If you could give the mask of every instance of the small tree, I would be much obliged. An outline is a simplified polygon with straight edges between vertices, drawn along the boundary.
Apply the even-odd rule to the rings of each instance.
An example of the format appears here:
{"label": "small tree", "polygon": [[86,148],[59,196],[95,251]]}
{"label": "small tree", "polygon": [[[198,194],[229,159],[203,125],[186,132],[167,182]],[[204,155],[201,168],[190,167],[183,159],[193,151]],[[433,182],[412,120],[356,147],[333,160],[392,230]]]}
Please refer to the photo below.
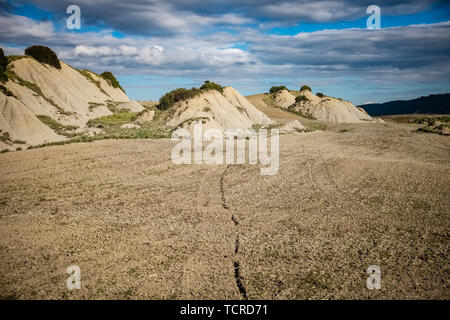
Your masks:
{"label": "small tree", "polygon": [[323,98],[325,95],[323,93],[319,92],[316,94],[316,95],[321,98]]}
{"label": "small tree", "polygon": [[302,96],[297,96],[295,99],[296,102],[306,102],[310,100],[305,96],[301,95]]}
{"label": "small tree", "polygon": [[270,93],[272,94],[282,90],[289,90],[284,86],[274,86],[270,88]]}
{"label": "small tree", "polygon": [[6,71],[7,69],[8,61],[4,54],[2,47],[1,49],[0,47],[0,81],[4,81],[3,82],[7,81]]}
{"label": "small tree", "polygon": [[300,89],[300,91],[302,91],[306,90],[311,91],[311,88],[309,86],[305,85],[303,85]]}
{"label": "small tree", "polygon": [[58,69],[61,69],[60,61],[59,61],[57,56],[50,48],[43,46],[31,46],[25,49],[25,55],[28,55],[32,57],[38,61],[42,63],[45,63],[54,67]]}
{"label": "small tree", "polygon": [[119,82],[114,76],[111,72],[107,71],[104,71],[100,76],[104,79],[114,88],[118,88],[122,90],[125,94],[125,91],[121,86]]}

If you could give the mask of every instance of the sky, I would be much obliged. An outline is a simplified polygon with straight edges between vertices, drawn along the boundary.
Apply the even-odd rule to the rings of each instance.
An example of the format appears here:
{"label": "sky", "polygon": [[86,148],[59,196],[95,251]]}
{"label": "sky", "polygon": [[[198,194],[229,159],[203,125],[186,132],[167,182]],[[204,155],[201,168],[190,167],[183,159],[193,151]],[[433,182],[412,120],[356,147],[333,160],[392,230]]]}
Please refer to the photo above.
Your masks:
{"label": "sky", "polygon": [[[450,92],[450,1],[422,0],[399,1],[301,0],[212,0],[131,0],[127,1],[107,0],[14,0],[0,0],[0,45],[7,54],[23,54],[25,48],[31,45],[43,45],[52,48],[61,60],[75,67],[100,73],[104,71],[113,72],[130,98],[140,100],[158,100],[164,93],[179,87],[198,87],[206,80],[232,86],[245,95],[268,92],[271,86],[284,85],[291,89],[297,89],[305,83],[314,91],[345,99],[357,104],[414,98],[426,95]],[[66,12],[70,5],[79,5],[81,21],[80,29],[69,29],[66,22],[71,15]],[[380,29],[367,29],[367,21],[371,14],[366,11],[371,4],[380,7]]]}

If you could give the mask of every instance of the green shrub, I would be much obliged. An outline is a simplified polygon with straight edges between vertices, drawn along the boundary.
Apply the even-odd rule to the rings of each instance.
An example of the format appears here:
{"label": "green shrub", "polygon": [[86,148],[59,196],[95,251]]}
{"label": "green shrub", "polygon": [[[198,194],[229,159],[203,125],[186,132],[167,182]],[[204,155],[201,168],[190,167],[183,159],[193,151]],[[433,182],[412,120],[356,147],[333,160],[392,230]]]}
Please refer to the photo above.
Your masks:
{"label": "green shrub", "polygon": [[289,90],[284,86],[274,86],[270,88],[269,92],[272,94],[282,90]]}
{"label": "green shrub", "polygon": [[320,92],[319,91],[316,95],[321,98],[325,97],[326,96],[322,93]]}
{"label": "green shrub", "polygon": [[343,133],[350,131],[346,128],[342,128],[344,129],[340,129],[340,131],[338,132]]}
{"label": "green shrub", "polygon": [[25,49],[25,55],[27,55],[31,56],[41,63],[45,63],[58,69],[61,69],[60,61],[59,61],[57,56],[50,48],[43,46],[31,46]]}
{"label": "green shrub", "polygon": [[409,122],[412,122],[410,123],[425,124],[429,124],[439,121],[443,123],[450,123],[450,116],[437,116],[433,117],[424,117],[415,119]]}
{"label": "green shrub", "polygon": [[211,90],[216,90],[223,94],[223,87],[217,83],[211,82],[207,80],[203,85],[199,88],[192,87],[191,89],[180,88],[170,91],[160,98],[159,103],[156,107],[160,110],[167,110],[173,106],[177,102],[193,98],[204,91]]}
{"label": "green shrub", "polygon": [[8,80],[6,73],[8,63],[8,59],[5,56],[2,48],[0,48],[0,81],[5,82]]}
{"label": "green shrub", "polygon": [[157,108],[161,110],[166,110],[173,106],[175,103],[183,100],[190,99],[201,93],[201,90],[193,87],[192,89],[179,88],[171,91],[167,93],[162,97],[160,98],[158,107]]}
{"label": "green shrub", "polygon": [[10,151],[9,149],[2,149],[0,152],[1,153],[6,153]]}
{"label": "green shrub", "polygon": [[303,85],[300,89],[300,91],[306,90],[311,91],[311,88],[309,86],[305,85]]}
{"label": "green shrub", "polygon": [[104,71],[100,76],[104,79],[114,88],[118,88],[122,90],[125,94],[125,91],[121,86],[119,82],[114,76],[111,72],[107,71]]}
{"label": "green shrub", "polygon": [[297,103],[300,102],[306,102],[310,100],[305,96],[300,95],[302,96],[297,96],[295,99],[295,100]]}
{"label": "green shrub", "polygon": [[2,134],[0,136],[0,141],[2,141],[2,142],[7,144],[11,144],[11,138],[8,132],[2,132]]}
{"label": "green shrub", "polygon": [[216,90],[220,92],[221,93],[223,93],[223,87],[217,83],[211,82],[207,80],[200,88],[200,90]]}

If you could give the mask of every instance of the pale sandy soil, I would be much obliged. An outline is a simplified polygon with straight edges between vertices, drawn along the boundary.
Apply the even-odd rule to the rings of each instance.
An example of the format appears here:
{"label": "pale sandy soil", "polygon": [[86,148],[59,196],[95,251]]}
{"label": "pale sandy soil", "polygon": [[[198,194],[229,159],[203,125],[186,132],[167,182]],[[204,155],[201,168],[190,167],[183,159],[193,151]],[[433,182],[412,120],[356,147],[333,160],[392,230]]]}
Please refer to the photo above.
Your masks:
{"label": "pale sandy soil", "polygon": [[[114,140],[42,148],[0,155],[0,297],[18,299],[125,299],[191,299],[241,299],[245,295],[250,299],[298,299],[311,298],[352,299],[449,298],[450,175],[449,137],[411,132],[414,125],[386,124],[331,125],[326,131],[284,136],[280,140],[280,169],[276,176],[261,176],[257,165],[174,165],[170,160],[170,150],[174,144],[168,140]],[[377,291],[366,290],[366,268],[370,265],[379,265],[382,273],[382,289]],[[66,290],[66,268],[73,263],[81,268],[81,290]],[[237,278],[234,266],[240,266]],[[343,127],[350,131],[341,133]]]}

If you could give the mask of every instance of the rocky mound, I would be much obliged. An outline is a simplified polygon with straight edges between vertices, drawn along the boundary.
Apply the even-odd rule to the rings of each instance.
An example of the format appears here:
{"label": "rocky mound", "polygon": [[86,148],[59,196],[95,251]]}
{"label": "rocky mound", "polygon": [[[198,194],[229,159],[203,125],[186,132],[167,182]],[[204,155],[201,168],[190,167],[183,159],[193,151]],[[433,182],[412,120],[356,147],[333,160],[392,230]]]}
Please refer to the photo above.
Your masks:
{"label": "rocky mound", "polygon": [[192,132],[194,123],[201,121],[203,125],[203,129],[215,128],[221,130],[222,132],[226,129],[239,129],[246,130],[256,126],[266,126],[273,123],[271,119],[257,109],[244,97],[231,87],[224,87],[223,94],[216,90],[207,90],[200,93],[192,98],[177,102],[172,108],[174,109],[173,115],[166,125],[176,128],[183,128]]}
{"label": "rocky mound", "polygon": [[280,132],[283,133],[302,132],[308,131],[307,130],[298,120],[294,120],[286,123],[281,127]]}
{"label": "rocky mound", "polygon": [[[60,61],[60,69],[38,61],[28,56],[21,57],[11,57],[6,70],[7,79],[1,82],[0,101],[0,132],[8,134],[10,140],[2,139],[2,149],[6,146],[14,149],[15,145],[11,141],[19,140],[29,145],[33,145],[62,140],[67,138],[55,130],[55,126],[80,130],[84,128],[88,120],[113,114],[111,107],[138,112],[144,109],[137,101],[130,100],[120,86],[114,87],[110,80],[88,70],[78,70]],[[54,122],[56,126],[48,125]]]}
{"label": "rocky mound", "polygon": [[273,99],[276,105],[281,108],[283,109],[287,109],[294,104],[295,104],[295,96],[291,94],[288,90],[282,89],[284,90],[277,91],[274,95]]}
{"label": "rocky mound", "polygon": [[326,121],[344,123],[351,123],[370,122],[375,120],[364,112],[355,107],[353,104],[347,101],[327,96],[320,97],[311,93],[309,90],[302,90],[300,93],[295,104],[288,108],[297,112],[310,115],[317,119]]}

